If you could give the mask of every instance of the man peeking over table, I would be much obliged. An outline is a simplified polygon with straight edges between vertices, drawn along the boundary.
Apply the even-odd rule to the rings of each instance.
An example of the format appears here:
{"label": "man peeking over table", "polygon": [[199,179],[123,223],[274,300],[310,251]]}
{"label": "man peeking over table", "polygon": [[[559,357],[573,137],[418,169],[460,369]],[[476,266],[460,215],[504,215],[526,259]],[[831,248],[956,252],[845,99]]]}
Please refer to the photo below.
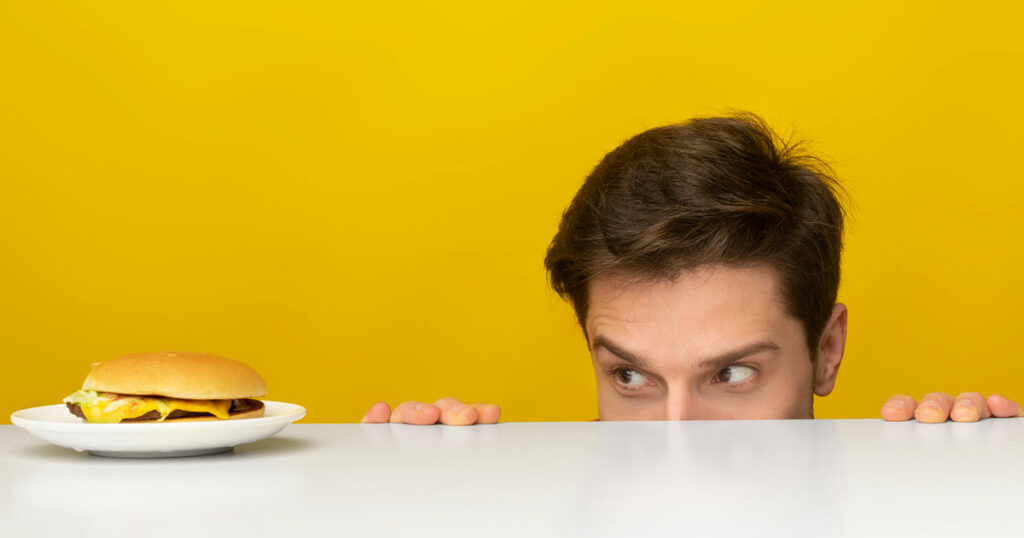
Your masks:
{"label": "man peeking over table", "polygon": [[[553,288],[572,304],[591,353],[596,376],[600,420],[813,419],[813,395],[826,396],[834,389],[846,342],[848,308],[837,301],[843,233],[843,191],[825,162],[780,139],[760,117],[745,114],[729,117],[710,117],[648,130],[632,138],[604,157],[586,180],[564,214],[544,260]],[[1021,406],[1003,396],[964,392],[955,397],[944,393],[929,393],[918,402],[909,395],[892,396],[881,408],[882,419],[898,421],[914,418],[921,422],[973,421],[989,417],[1022,416]],[[459,425],[497,422],[501,410],[495,405],[466,405],[452,397],[433,403],[403,402],[393,410],[383,401],[373,405],[362,421]]]}

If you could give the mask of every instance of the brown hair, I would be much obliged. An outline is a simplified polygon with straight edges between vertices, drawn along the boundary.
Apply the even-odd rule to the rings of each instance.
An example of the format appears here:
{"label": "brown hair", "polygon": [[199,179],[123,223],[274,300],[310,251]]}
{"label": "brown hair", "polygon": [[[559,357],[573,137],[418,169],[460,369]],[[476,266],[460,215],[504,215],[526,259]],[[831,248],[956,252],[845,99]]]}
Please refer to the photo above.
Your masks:
{"label": "brown hair", "polygon": [[781,140],[760,117],[746,113],[727,117],[698,118],[684,123],[651,129],[633,137],[605,156],[583,183],[564,215],[544,259],[553,289],[572,303],[584,333],[588,302],[588,283],[596,276],[625,271],[646,280],[675,279],[682,271],[708,264],[743,265],[768,262],[779,273],[783,303],[787,313],[802,322],[812,360],[816,359],[817,342],[830,316],[839,287],[844,211],[838,199],[844,192],[823,160],[800,151],[800,145]]}

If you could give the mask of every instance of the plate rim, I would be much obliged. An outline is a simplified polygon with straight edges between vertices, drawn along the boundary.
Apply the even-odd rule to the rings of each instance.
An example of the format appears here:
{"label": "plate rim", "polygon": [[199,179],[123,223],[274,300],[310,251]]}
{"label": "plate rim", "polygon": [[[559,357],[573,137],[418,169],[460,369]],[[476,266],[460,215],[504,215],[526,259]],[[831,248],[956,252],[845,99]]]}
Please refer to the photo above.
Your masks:
{"label": "plate rim", "polygon": [[290,410],[286,409],[284,414],[236,420],[168,423],[123,423],[98,424],[83,422],[58,422],[20,416],[29,411],[59,407],[64,409],[65,404],[53,404],[20,409],[10,415],[11,424],[29,431],[33,430],[57,432],[96,433],[118,433],[122,434],[152,432],[152,428],[159,428],[163,432],[187,429],[237,429],[283,423],[292,423],[302,419],[307,412],[304,406],[295,403],[270,400],[261,400],[269,410],[270,405],[290,406]]}

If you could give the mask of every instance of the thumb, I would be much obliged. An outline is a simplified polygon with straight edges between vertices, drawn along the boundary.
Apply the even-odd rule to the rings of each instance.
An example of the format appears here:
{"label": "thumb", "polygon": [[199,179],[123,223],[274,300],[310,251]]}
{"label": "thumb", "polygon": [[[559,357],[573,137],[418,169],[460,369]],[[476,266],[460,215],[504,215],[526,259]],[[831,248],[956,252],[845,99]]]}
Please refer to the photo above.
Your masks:
{"label": "thumb", "polygon": [[391,410],[388,404],[384,402],[377,402],[371,406],[371,407],[360,421],[362,423],[386,423],[389,421]]}

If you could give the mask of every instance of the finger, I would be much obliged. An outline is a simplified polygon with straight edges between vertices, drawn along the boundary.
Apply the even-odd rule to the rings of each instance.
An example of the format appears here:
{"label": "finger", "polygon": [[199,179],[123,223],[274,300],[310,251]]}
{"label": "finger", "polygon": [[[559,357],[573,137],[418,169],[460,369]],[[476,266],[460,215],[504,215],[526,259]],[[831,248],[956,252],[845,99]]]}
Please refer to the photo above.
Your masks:
{"label": "finger", "polygon": [[887,421],[906,421],[913,417],[917,405],[915,400],[911,396],[905,395],[895,395],[887,400],[883,405],[881,409],[881,417]]}
{"label": "finger", "polygon": [[993,416],[1002,418],[1009,417],[1019,417],[1024,416],[1024,410],[1022,410],[1021,405],[1016,402],[998,394],[993,394],[988,397],[987,402],[989,408]]}
{"label": "finger", "polygon": [[468,406],[456,398],[446,397],[436,401],[434,405],[440,409],[440,420],[442,424],[460,426],[476,424],[478,417],[478,412],[475,408]]}
{"label": "finger", "polygon": [[950,418],[957,422],[974,422],[987,417],[991,416],[985,399],[980,393],[974,392],[964,392],[957,396],[950,413]]}
{"label": "finger", "polygon": [[437,423],[440,416],[440,411],[436,406],[415,401],[409,401],[398,404],[391,414],[389,422],[394,423],[401,423],[419,425],[428,425]]}
{"label": "finger", "polygon": [[493,424],[498,422],[501,413],[499,405],[487,404],[473,403],[470,407],[475,408],[478,413],[477,424]]}
{"label": "finger", "polygon": [[361,420],[360,423],[387,423],[391,414],[391,410],[388,404],[384,402],[377,402],[371,406],[371,407]]}
{"label": "finger", "polygon": [[914,415],[918,422],[927,423],[938,423],[945,422],[947,419],[954,400],[949,394],[938,392],[929,393],[922,397],[915,411]]}

